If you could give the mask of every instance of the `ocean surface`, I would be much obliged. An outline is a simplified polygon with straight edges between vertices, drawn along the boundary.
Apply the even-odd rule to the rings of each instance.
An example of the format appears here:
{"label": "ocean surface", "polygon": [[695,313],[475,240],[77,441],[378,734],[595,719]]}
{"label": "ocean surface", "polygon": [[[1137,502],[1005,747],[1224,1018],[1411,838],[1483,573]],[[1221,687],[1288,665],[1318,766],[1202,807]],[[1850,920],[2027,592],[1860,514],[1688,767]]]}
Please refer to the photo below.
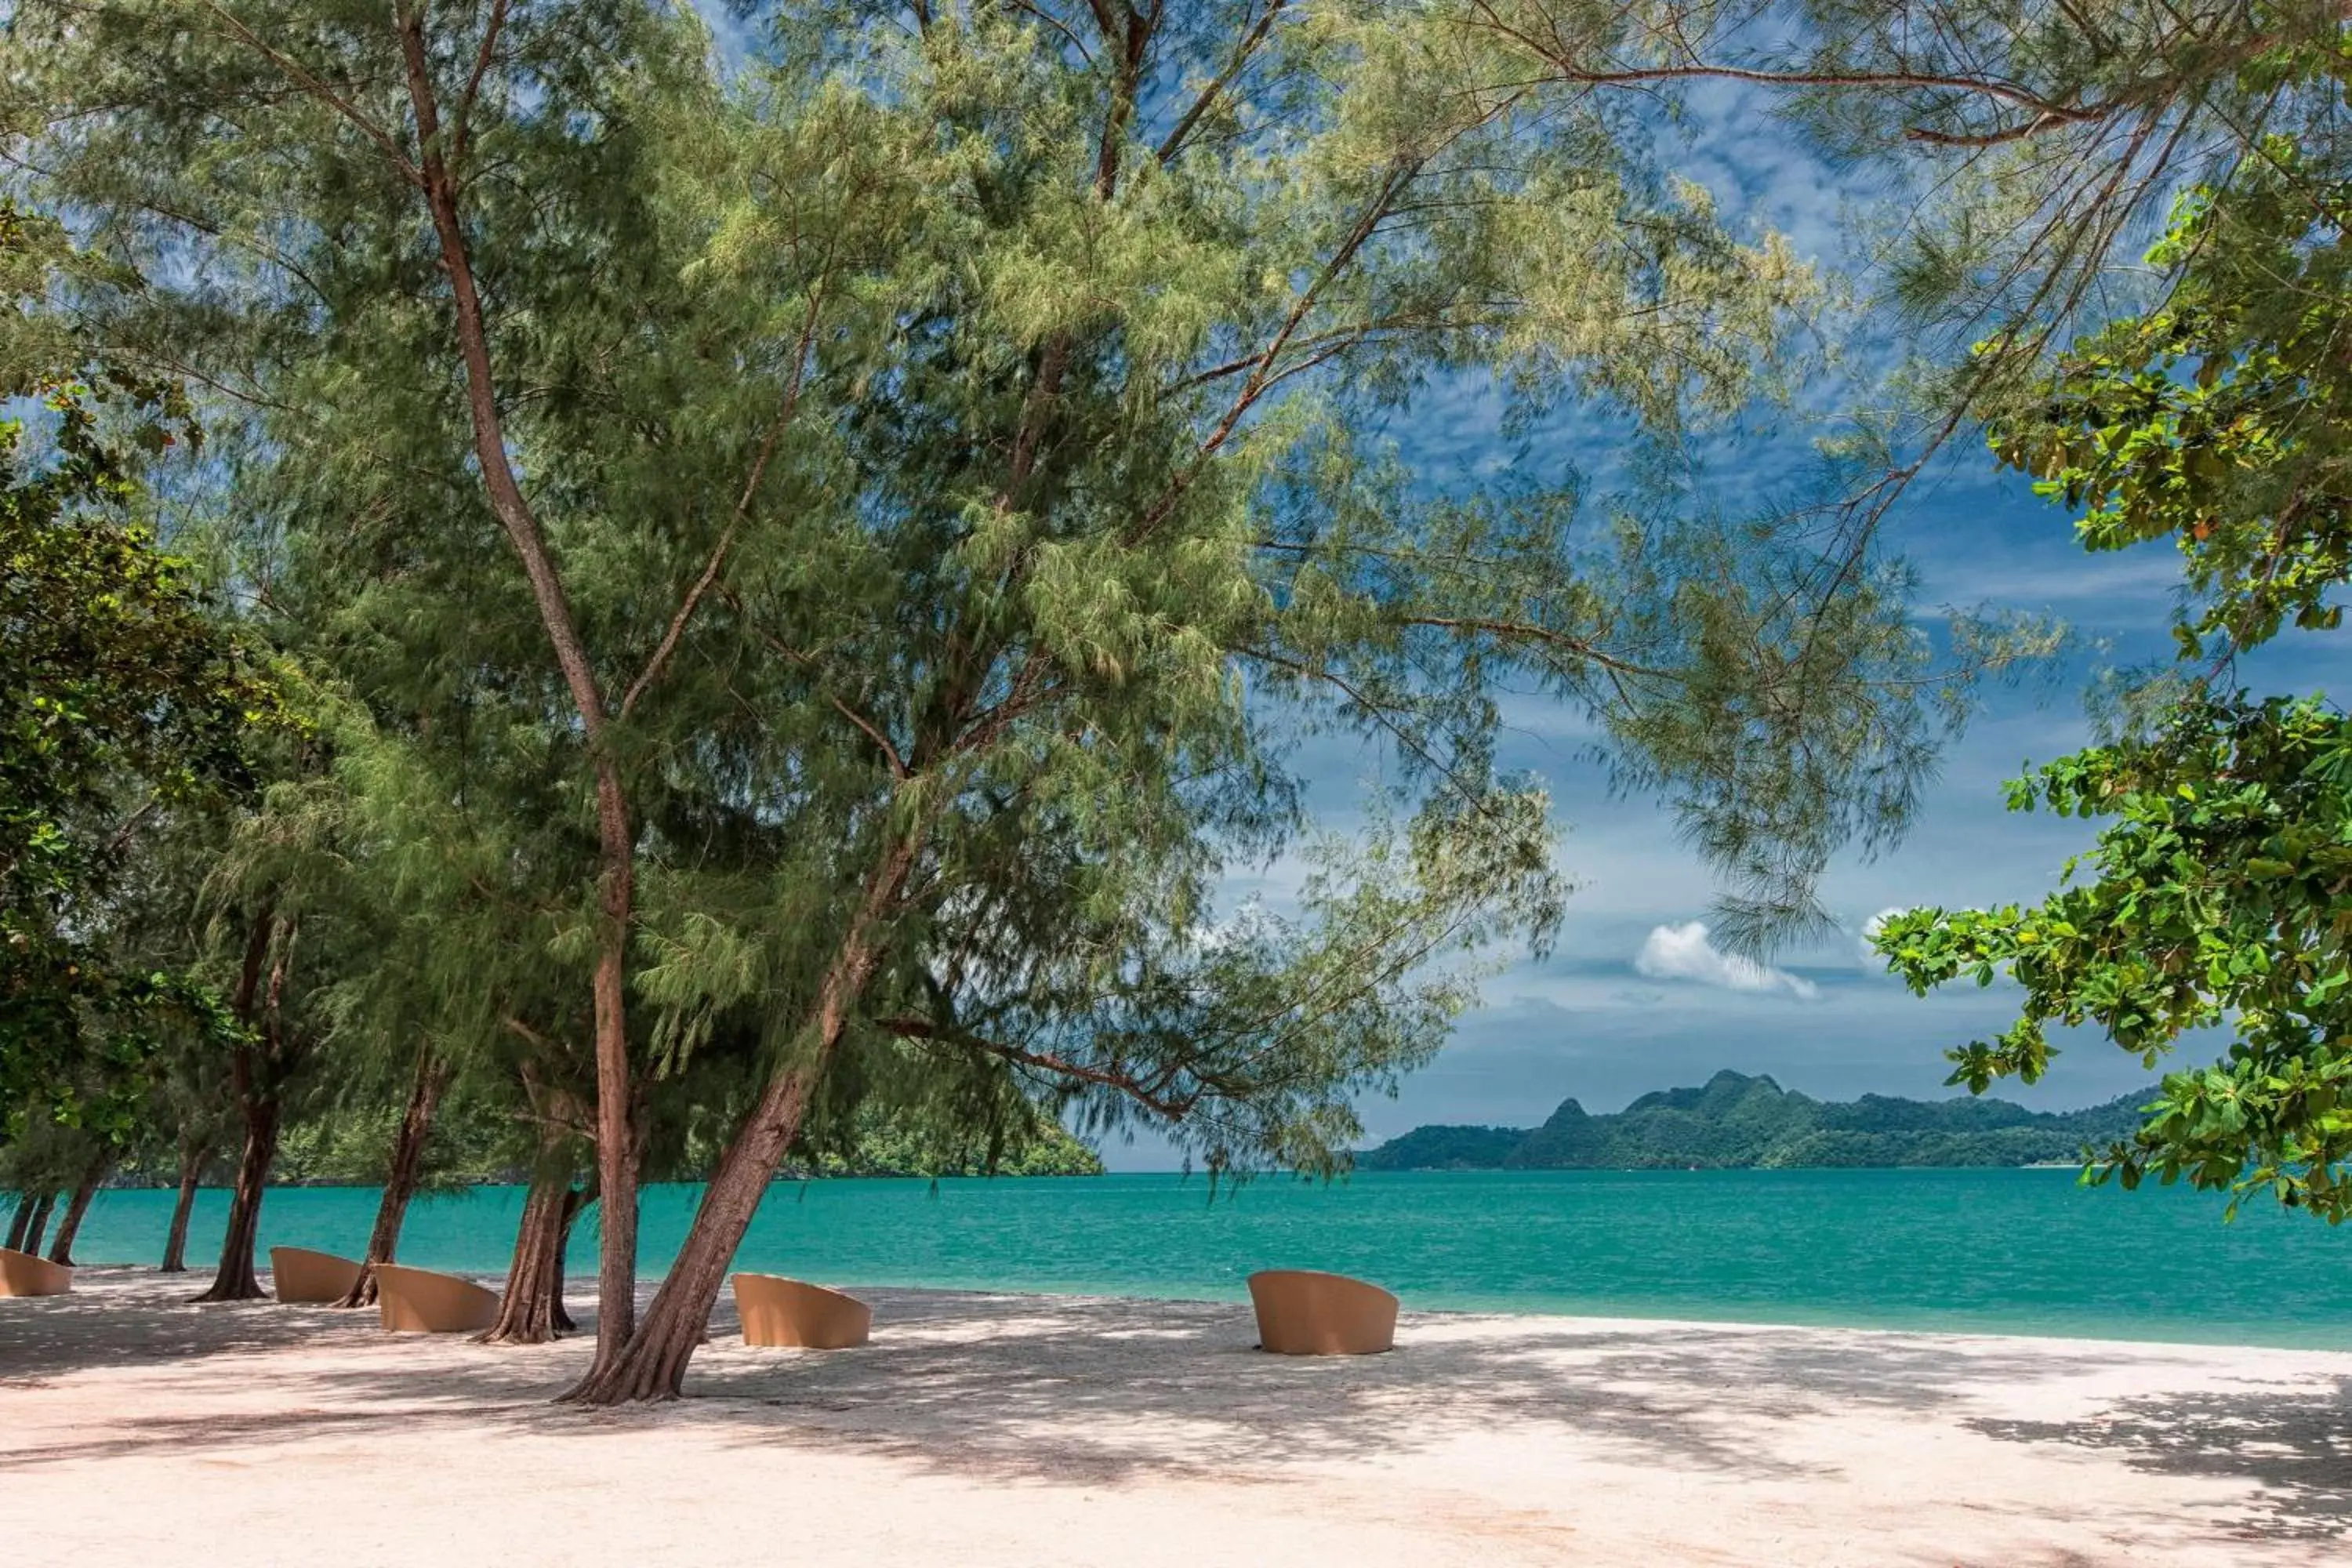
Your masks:
{"label": "ocean surface", "polygon": [[[1757,1172],[1361,1173],[1336,1185],[1265,1179],[1212,1194],[1204,1179],[1150,1173],[1075,1179],[837,1180],[773,1187],[738,1256],[737,1267],[842,1284],[1241,1300],[1246,1274],[1265,1266],[1328,1268],[1387,1284],[1409,1309],[1548,1312],[2352,1349],[2352,1231],[2252,1202],[2228,1226],[2219,1199],[2176,1190],[2084,1189],[2063,1169]],[[503,1272],[523,1198],[520,1188],[493,1187],[420,1199],[410,1212],[400,1252],[403,1262],[469,1273]],[[369,1188],[281,1188],[266,1198],[261,1245],[298,1245],[355,1255],[363,1247],[378,1194]],[[167,1191],[111,1191],[100,1195],[75,1250],[83,1264],[152,1264],[160,1255],[173,1195]],[[661,1270],[684,1236],[698,1190],[672,1184],[646,1191],[642,1265]],[[202,1270],[217,1250],[226,1194],[205,1191],[196,1212],[188,1257]],[[573,1273],[593,1270],[593,1210],[570,1255]]]}

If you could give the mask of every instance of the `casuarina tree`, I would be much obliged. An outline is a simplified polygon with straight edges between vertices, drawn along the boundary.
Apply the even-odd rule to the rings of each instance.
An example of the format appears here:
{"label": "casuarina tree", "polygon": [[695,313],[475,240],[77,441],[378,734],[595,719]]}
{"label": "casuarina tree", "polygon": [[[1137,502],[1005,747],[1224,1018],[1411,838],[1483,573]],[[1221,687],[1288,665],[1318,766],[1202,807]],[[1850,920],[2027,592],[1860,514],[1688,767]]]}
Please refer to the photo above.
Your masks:
{"label": "casuarina tree", "polygon": [[[1824,555],[1806,517],[1724,517],[1671,494],[1596,510],[1561,455],[1535,437],[1517,471],[1457,477],[1412,438],[1441,391],[1491,394],[1531,434],[1589,412],[1654,456],[1772,388],[1814,282],[1782,242],[1726,229],[1703,197],[1647,162],[1638,111],[1594,94],[1559,103],[1423,69],[1421,11],[1348,5],[786,6],[761,17],[761,60],[719,62],[692,18],[645,5],[123,3],[20,8],[15,144],[50,198],[126,257],[174,256],[146,290],[98,300],[123,348],[204,378],[268,520],[250,574],[296,600],[358,702],[412,740],[435,788],[533,842],[524,907],[584,994],[602,1211],[597,1359],[576,1396],[596,1402],[676,1395],[740,1236],[808,1119],[926,1082],[980,1118],[1014,1094],[1095,1128],[1140,1121],[1220,1169],[1334,1166],[1356,1131],[1350,1100],[1427,1059],[1473,993],[1479,953],[1549,935],[1564,892],[1544,793],[1494,763],[1501,698],[1526,686],[1588,712],[1625,782],[1661,790],[1759,918],[1801,912],[1830,853],[1900,829],[1942,717],[1895,565],[1868,548]],[[719,1151],[686,1246],[641,1321],[634,1299],[636,1165],[658,1087],[719,1049],[748,1058],[746,1091],[702,1110]],[[1359,825],[1319,833],[1305,813],[1299,746],[1351,746],[1377,773]],[[1220,893],[1233,869],[1278,861],[1305,878],[1289,907],[1234,909]]]}

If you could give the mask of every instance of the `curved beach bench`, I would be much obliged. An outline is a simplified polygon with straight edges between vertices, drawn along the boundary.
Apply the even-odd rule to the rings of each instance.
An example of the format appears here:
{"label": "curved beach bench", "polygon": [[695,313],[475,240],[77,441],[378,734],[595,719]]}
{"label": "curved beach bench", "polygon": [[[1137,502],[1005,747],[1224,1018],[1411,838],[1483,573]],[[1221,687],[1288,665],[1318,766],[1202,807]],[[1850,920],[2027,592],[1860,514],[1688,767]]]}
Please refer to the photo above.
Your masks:
{"label": "curved beach bench", "polygon": [[69,1292],[74,1268],[18,1250],[0,1247],[0,1297],[37,1297],[60,1295]]}
{"label": "curved beach bench", "polygon": [[488,1328],[497,1317],[500,1299],[496,1293],[460,1278],[393,1264],[380,1264],[375,1268],[382,1328],[392,1332],[442,1332],[476,1331]]}
{"label": "curved beach bench", "polygon": [[357,1282],[363,1269],[361,1262],[314,1250],[289,1247],[275,1247],[268,1249],[275,1298],[280,1304],[315,1304],[339,1301]]}
{"label": "curved beach bench", "polygon": [[845,1294],[781,1277],[740,1272],[731,1279],[746,1344],[827,1350],[857,1347],[869,1342],[872,1317],[872,1306]]}
{"label": "curved beach bench", "polygon": [[1385,1289],[1348,1277],[1309,1270],[1265,1270],[1250,1275],[1248,1281],[1264,1351],[1288,1355],[1339,1355],[1385,1352],[1393,1349],[1399,1300]]}

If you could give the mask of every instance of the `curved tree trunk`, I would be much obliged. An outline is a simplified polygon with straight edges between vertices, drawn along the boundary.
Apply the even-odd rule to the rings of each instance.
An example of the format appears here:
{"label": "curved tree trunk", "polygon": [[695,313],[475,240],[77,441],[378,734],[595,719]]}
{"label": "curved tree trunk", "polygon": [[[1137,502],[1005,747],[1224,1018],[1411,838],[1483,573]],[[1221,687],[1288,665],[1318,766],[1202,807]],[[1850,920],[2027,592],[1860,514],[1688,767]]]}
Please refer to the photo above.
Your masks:
{"label": "curved tree trunk", "polygon": [[54,1193],[43,1192],[30,1201],[29,1211],[21,1211],[26,1222],[22,1243],[15,1249],[37,1256],[54,1203]]}
{"label": "curved tree trunk", "polygon": [[[232,1059],[232,1080],[246,1121],[244,1144],[236,1176],[219,1263],[213,1284],[194,1300],[202,1304],[263,1299],[254,1264],[260,1209],[278,1142],[283,1086],[278,1073],[285,1054],[281,1010],[295,931],[294,923],[287,922],[282,942],[273,907],[265,904],[251,929],[234,1004],[235,1011],[249,1030],[258,1024],[262,1050],[240,1043]],[[268,968],[267,993],[258,991],[265,963]]]}
{"label": "curved tree trunk", "polygon": [[707,1187],[686,1242],[625,1350],[609,1367],[595,1368],[563,1399],[576,1403],[604,1405],[677,1398],[691,1353],[705,1341],[708,1321],[734,1255],[771,1182],[779,1159],[799,1128],[815,1073],[804,1069],[779,1077],[726,1152]]}
{"label": "curved tree trunk", "polygon": [[562,1218],[556,1237],[554,1265],[549,1279],[549,1319],[559,1334],[573,1331],[577,1325],[569,1314],[564,1303],[565,1263],[571,1234],[580,1215],[596,1199],[598,1184],[593,1173],[586,1185],[566,1191]]}
{"label": "curved tree trunk", "polygon": [[51,1262],[70,1267],[73,1263],[71,1249],[86,1215],[106,1176],[114,1165],[115,1154],[110,1146],[102,1149],[92,1157],[73,1191],[59,1226],[49,1257]]}
{"label": "curved tree trunk", "polygon": [[812,1048],[803,1061],[777,1069],[758,1103],[728,1147],[707,1187],[684,1246],[624,1349],[607,1357],[601,1322],[598,1357],[583,1381],[562,1397],[564,1402],[600,1405],[677,1398],[690,1355],[707,1338],[708,1321],[736,1252],[786,1150],[799,1131],[808,1103],[880,961],[879,931],[906,883],[920,837],[911,833],[892,850],[867,887],[821,980],[808,1033]]}
{"label": "curved tree trunk", "polygon": [[594,776],[599,850],[597,956],[592,989],[597,1090],[597,1159],[604,1212],[601,1234],[598,1338],[592,1375],[614,1364],[634,1330],[639,1154],[636,1095],[626,1030],[626,955],[634,917],[635,839],[625,782],[609,731],[659,668],[650,664],[638,685],[614,706],[603,689],[545,533],[516,472],[495,382],[490,333],[475,277],[460,207],[464,183],[444,156],[438,97],[421,5],[394,5],[419,148],[417,179],[432,219],[451,300],[476,453],[488,499],[519,559],[584,732]]}
{"label": "curved tree trunk", "polygon": [[341,1308],[366,1308],[377,1304],[376,1265],[396,1261],[396,1249],[406,1209],[421,1180],[424,1155],[440,1099],[448,1081],[450,1068],[428,1043],[419,1047],[410,1096],[397,1138],[361,1274],[350,1291],[332,1305]]}
{"label": "curved tree trunk", "polygon": [[185,1272],[184,1256],[188,1230],[203,1170],[208,1151],[195,1142],[183,1142],[178,1189],[160,1270],[164,1273]]}
{"label": "curved tree trunk", "polygon": [[255,1256],[260,1213],[268,1176],[278,1149],[281,1104],[275,1093],[258,1098],[247,1107],[246,1141],[236,1176],[218,1267],[212,1286],[194,1300],[207,1303],[258,1300],[266,1296],[256,1277]]}
{"label": "curved tree trunk", "polygon": [[15,1208],[5,1245],[9,1250],[23,1251],[37,1202],[29,1193],[20,1192],[15,1195]]}

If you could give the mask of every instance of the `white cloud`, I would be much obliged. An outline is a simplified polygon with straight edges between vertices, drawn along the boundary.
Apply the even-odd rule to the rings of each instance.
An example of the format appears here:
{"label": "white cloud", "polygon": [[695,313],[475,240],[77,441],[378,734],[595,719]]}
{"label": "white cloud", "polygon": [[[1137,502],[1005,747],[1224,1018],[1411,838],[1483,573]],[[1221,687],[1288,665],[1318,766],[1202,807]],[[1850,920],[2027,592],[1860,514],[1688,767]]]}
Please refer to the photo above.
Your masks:
{"label": "white cloud", "polygon": [[1785,992],[1801,1000],[1814,1000],[1820,993],[1813,984],[1786,971],[1717,949],[1710,941],[1706,924],[1695,921],[1679,925],[1662,925],[1652,929],[1633,963],[1637,973],[1654,979],[1676,979],[1733,991],[1755,993]]}
{"label": "white cloud", "polygon": [[1889,906],[1879,910],[1862,923],[1856,945],[1859,963],[1867,969],[1881,970],[1884,962],[1872,947],[1872,942],[1886,921],[1895,916],[1908,911],[1902,906]]}

